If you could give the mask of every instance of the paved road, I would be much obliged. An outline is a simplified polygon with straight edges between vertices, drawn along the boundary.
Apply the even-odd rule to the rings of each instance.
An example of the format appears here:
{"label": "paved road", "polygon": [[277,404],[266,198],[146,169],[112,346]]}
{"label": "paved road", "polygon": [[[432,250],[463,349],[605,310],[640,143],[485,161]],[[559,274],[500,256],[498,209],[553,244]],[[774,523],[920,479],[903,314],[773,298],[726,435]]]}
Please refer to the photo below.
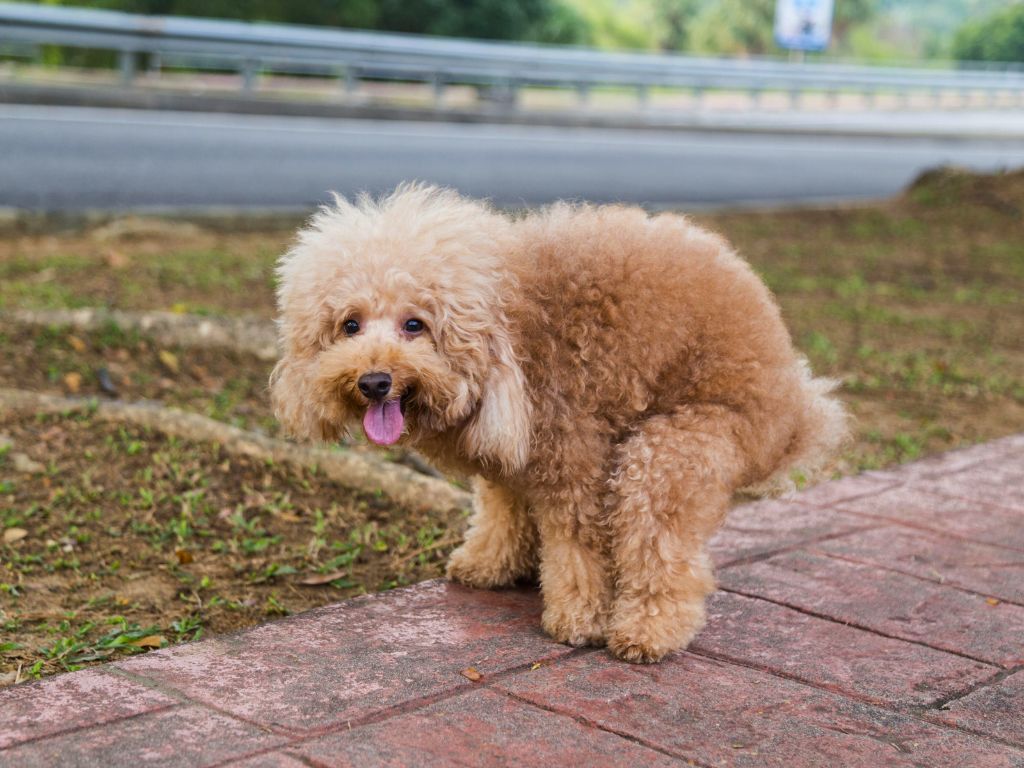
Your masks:
{"label": "paved road", "polygon": [[668,205],[766,204],[870,198],[893,194],[923,169],[948,162],[983,170],[1024,165],[1024,140],[810,137],[700,132],[625,131],[365,121],[0,105],[0,206],[53,210],[222,206],[305,208],[326,198],[329,191],[383,190],[404,179],[420,179],[452,185],[467,193],[491,197],[501,204],[538,203],[562,197]]}

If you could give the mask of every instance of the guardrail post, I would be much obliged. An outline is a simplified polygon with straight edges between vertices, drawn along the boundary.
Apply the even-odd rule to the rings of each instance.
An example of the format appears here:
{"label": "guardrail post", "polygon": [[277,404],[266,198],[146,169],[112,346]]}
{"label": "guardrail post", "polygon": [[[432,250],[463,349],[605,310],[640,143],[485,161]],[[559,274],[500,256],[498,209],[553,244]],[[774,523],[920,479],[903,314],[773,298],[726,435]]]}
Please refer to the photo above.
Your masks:
{"label": "guardrail post", "polygon": [[435,72],[432,78],[432,84],[434,108],[439,109],[443,107],[444,96],[446,88],[446,84],[443,73]]}
{"label": "guardrail post", "polygon": [[155,52],[150,55],[148,61],[148,73],[155,78],[159,78],[162,72],[162,58],[160,52]]}
{"label": "guardrail post", "polygon": [[358,90],[359,86],[359,77],[358,70],[355,66],[349,65],[345,67],[343,83],[346,97],[350,98],[354,97]]}
{"label": "guardrail post", "polygon": [[135,77],[136,67],[135,55],[134,51],[126,50],[121,50],[118,55],[119,60],[120,76],[121,84],[127,86],[131,85]]}
{"label": "guardrail post", "polygon": [[576,87],[579,106],[588,106],[590,99],[590,88],[589,84],[583,83],[578,83]]}
{"label": "guardrail post", "polygon": [[649,105],[649,90],[647,85],[641,84],[636,86],[636,95],[638,107],[641,109],[646,109]]}
{"label": "guardrail post", "polygon": [[245,59],[242,63],[240,70],[243,91],[247,92],[251,92],[255,89],[259,66],[258,62],[252,59]]}

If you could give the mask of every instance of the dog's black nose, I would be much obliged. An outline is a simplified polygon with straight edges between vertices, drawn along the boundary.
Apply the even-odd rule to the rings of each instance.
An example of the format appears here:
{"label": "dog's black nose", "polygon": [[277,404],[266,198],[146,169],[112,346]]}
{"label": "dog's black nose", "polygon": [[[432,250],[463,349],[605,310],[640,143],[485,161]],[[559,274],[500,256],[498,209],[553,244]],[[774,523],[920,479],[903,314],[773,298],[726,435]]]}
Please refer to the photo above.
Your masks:
{"label": "dog's black nose", "polygon": [[383,399],[390,392],[392,384],[392,378],[388,373],[380,372],[371,372],[361,376],[358,381],[358,386],[363,395],[370,399]]}

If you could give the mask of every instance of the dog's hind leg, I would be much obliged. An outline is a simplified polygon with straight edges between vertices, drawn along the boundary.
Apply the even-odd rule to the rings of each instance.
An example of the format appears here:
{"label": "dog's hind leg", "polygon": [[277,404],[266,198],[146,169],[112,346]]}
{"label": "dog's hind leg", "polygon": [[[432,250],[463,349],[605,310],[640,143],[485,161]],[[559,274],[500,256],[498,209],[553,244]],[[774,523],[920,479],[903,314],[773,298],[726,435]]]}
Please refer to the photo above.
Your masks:
{"label": "dog's hind leg", "polygon": [[464,543],[451,554],[447,568],[448,578],[473,587],[490,588],[510,585],[521,579],[531,578],[536,575],[538,558],[536,529],[523,500],[504,487],[478,478],[475,482],[475,508]]}
{"label": "dog's hind leg", "polygon": [[608,519],[616,577],[615,594],[607,635],[609,647],[615,655],[629,662],[655,662],[667,653],[686,646],[704,625],[706,596],[715,588],[706,543],[724,517],[732,492],[744,472],[744,460],[736,437],[750,428],[738,414],[718,405],[684,407],[674,414],[651,417],[619,446],[609,484],[611,491]]}

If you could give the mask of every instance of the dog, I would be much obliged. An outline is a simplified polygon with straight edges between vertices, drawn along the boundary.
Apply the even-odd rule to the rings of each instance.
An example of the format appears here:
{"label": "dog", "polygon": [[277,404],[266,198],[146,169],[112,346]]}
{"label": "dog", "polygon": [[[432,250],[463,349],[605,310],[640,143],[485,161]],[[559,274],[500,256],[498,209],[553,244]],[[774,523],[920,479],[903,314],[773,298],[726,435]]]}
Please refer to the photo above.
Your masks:
{"label": "dog", "polygon": [[654,662],[689,643],[705,622],[705,597],[715,588],[707,546],[737,489],[783,480],[793,468],[822,465],[845,437],[845,411],[831,393],[835,382],[813,378],[806,362],[795,350],[769,289],[723,239],[677,214],[649,215],[638,207],[557,204],[516,218],[434,185],[405,184],[381,199],[337,200],[314,216],[278,264],[278,321],[283,355],[271,374],[271,401],[284,428],[297,438],[332,441],[361,428],[372,444],[412,446],[448,472],[474,477],[475,507],[464,542],[449,558],[447,576],[470,587],[495,588],[538,577],[543,599],[542,627],[555,640],[572,645],[604,645],[625,662]]}

